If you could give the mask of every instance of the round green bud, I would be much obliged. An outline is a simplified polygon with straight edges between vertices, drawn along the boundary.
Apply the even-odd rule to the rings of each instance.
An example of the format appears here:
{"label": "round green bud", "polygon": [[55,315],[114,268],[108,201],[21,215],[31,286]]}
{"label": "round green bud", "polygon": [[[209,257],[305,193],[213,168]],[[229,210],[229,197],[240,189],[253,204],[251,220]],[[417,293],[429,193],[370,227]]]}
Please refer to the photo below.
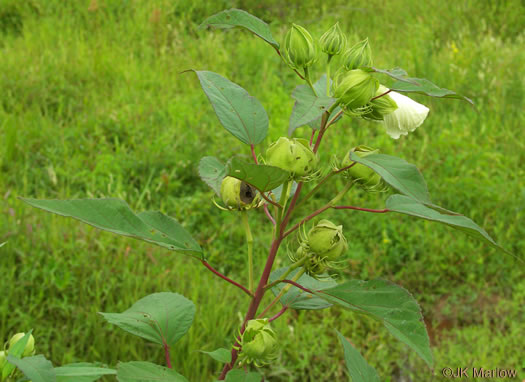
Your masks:
{"label": "round green bud", "polygon": [[7,355],[6,355],[5,351],[0,351],[0,375],[3,368],[7,361],[6,359]]}
{"label": "round green bud", "polygon": [[[345,172],[350,178],[354,180],[365,189],[369,191],[378,189],[382,183],[382,179],[380,175],[375,172],[370,168],[360,163],[357,163],[345,171]],[[350,154],[353,152],[360,157],[363,158],[370,155],[379,153],[379,149],[374,149],[364,145],[360,145],[352,149],[346,154],[344,159],[341,164],[341,167],[346,167],[354,163],[350,158]]]}
{"label": "round green bud", "polygon": [[318,222],[308,233],[308,242],[310,250],[320,257],[330,261],[338,259],[341,255],[347,251],[348,247],[347,241],[342,231],[342,225],[337,226],[331,222],[325,219]]}
{"label": "round green bud", "polygon": [[292,26],[285,36],[283,47],[283,57],[290,67],[297,69],[302,69],[310,66],[317,60],[317,48],[314,40],[308,31],[300,25],[292,24]]}
{"label": "round green bud", "polygon": [[347,50],[343,55],[343,65],[346,70],[352,70],[357,69],[363,67],[368,67],[372,66],[372,59],[371,50],[367,37],[366,39],[356,44]]}
{"label": "round green bud", "polygon": [[255,319],[248,321],[244,332],[241,337],[241,345],[242,347],[240,355],[247,363],[253,363],[257,366],[261,366],[268,363],[276,358],[278,347],[278,340],[274,331],[270,327],[269,321],[266,319]]}
{"label": "round green bud", "polygon": [[385,115],[392,113],[398,108],[397,104],[388,94],[382,95],[390,90],[382,85],[380,85],[374,97],[382,96],[381,97],[371,100],[371,111],[363,116],[363,118],[372,120],[377,121],[383,121]]}
{"label": "round green bud", "polygon": [[277,141],[272,143],[268,148],[266,152],[266,164],[280,168],[291,173],[292,178],[297,179],[306,177],[317,171],[318,163],[318,157],[311,149],[308,140],[297,138],[290,139],[285,137],[280,137]]}
{"label": "round green bud", "polygon": [[220,192],[223,203],[230,209],[248,209],[254,206],[257,198],[257,193],[254,187],[238,179],[228,176],[223,179],[221,186],[221,190]]}
{"label": "round green bud", "polygon": [[331,27],[328,31],[323,34],[320,39],[320,46],[322,51],[330,56],[340,55],[345,49],[347,40],[345,35],[342,31],[337,22],[335,25]]}
{"label": "round green bud", "polygon": [[346,109],[353,110],[359,108],[368,104],[375,95],[379,87],[379,81],[363,70],[357,69],[342,74],[337,77],[333,96],[339,99],[342,106]]}
{"label": "round green bud", "polygon": [[[34,350],[34,338],[32,334],[31,334],[28,340],[24,349],[23,356],[28,356],[32,354]],[[9,341],[9,348],[10,348],[16,344],[19,340],[25,336],[25,333],[18,333],[11,337]]]}

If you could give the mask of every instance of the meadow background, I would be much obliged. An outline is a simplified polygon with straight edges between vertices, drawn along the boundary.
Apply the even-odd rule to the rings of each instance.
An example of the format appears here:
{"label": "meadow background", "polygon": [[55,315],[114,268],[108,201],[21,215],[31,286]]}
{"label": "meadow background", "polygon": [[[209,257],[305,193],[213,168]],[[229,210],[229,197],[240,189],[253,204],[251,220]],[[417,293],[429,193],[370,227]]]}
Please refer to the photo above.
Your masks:
{"label": "meadow background", "polygon": [[[212,154],[224,160],[238,153],[250,154],[244,146],[221,127],[194,74],[179,74],[189,68],[216,71],[244,87],[264,104],[272,125],[268,140],[256,149],[263,154],[267,144],[286,133],[293,102],[289,95],[300,82],[268,45],[242,30],[198,30],[198,25],[210,14],[232,7],[243,8],[269,23],[274,37],[280,42],[292,21],[306,27],[317,38],[337,21],[353,43],[368,36],[377,68],[402,67],[415,77],[424,77],[474,99],[478,112],[463,102],[412,97],[432,109],[427,120],[415,133],[397,140],[390,139],[378,125],[346,118],[328,132],[321,149],[325,163],[361,143],[413,162],[424,172],[434,203],[470,216],[506,248],[522,258],[525,247],[525,145],[524,132],[525,6],[520,0],[497,1],[451,0],[288,1],[86,0],[0,0],[0,242],[8,241],[0,250],[0,343],[14,333],[34,328],[37,349],[57,365],[78,361],[102,362],[114,366],[119,361],[146,360],[163,364],[162,350],[107,324],[97,312],[121,312],[146,294],[162,291],[179,292],[195,302],[198,312],[192,328],[171,352],[175,369],[193,381],[208,381],[222,367],[199,351],[229,346],[249,302],[241,292],[206,271],[198,261],[134,240],[120,237],[24,205],[17,197],[54,198],[120,197],[135,210],[160,210],[179,219],[201,244],[211,264],[234,279],[246,280],[243,232],[234,214],[218,210],[211,202],[213,192],[197,177],[199,157]],[[435,375],[404,345],[396,341],[378,322],[338,309],[310,312],[290,312],[274,323],[283,346],[278,361],[262,370],[270,381],[346,381],[342,352],[333,328],[349,338],[386,381],[439,381],[442,367],[525,368],[523,353],[525,281],[522,263],[453,229],[404,216],[332,211],[324,216],[342,223],[349,241],[348,266],[342,273],[347,278],[386,278],[406,287],[420,303],[429,329],[436,363]],[[249,216],[256,228],[256,258],[260,267],[268,250],[270,228],[261,212]],[[386,195],[353,191],[346,199],[349,204],[382,208]],[[297,215],[303,215],[329,197],[341,184],[335,181]],[[280,252],[280,265],[288,263],[285,252]],[[295,136],[309,135],[304,127]]]}

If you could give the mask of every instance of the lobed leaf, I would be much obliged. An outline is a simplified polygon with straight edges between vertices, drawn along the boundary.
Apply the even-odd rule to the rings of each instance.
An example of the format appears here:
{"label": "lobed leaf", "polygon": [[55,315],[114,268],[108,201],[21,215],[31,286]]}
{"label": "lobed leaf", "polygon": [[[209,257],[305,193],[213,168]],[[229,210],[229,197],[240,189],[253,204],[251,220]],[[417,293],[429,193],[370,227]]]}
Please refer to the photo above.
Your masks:
{"label": "lobed leaf", "polygon": [[225,129],[245,144],[257,144],[263,141],[267,135],[269,123],[268,117],[264,108],[260,102],[254,97],[250,95],[245,89],[216,73],[208,71],[194,71],[197,75],[204,91],[208,97],[214,109],[219,120]]}
{"label": "lobed leaf", "polygon": [[337,334],[342,345],[344,350],[344,356],[346,365],[353,382],[380,382],[379,376],[377,374],[376,370],[366,362],[366,361],[362,356],[339,331],[336,330]]}
{"label": "lobed leaf", "polygon": [[190,300],[179,294],[167,292],[162,292],[149,295],[139,300],[131,307],[122,313],[100,313],[108,322],[115,325],[128,332],[158,344],[172,346],[188,331],[192,324],[195,314],[195,305]]}
{"label": "lobed leaf", "polygon": [[225,10],[209,17],[198,27],[203,28],[209,26],[220,28],[228,28],[239,27],[247,29],[268,43],[277,50],[279,49],[279,43],[275,41],[272,35],[268,24],[247,12],[239,9],[232,9],[228,10]]}
{"label": "lobed leaf", "polygon": [[175,251],[179,251],[195,257],[202,258],[202,250],[199,245],[183,227],[174,219],[159,212],[142,212],[136,215],[125,202],[119,199],[112,198],[96,199],[54,200],[43,200],[22,198],[20,199],[32,206],[63,216],[74,218],[97,228],[121,235],[131,237],[158,245]]}
{"label": "lobed leaf", "polygon": [[314,292],[320,297],[330,302],[341,306],[350,310],[370,316],[381,321],[392,335],[413,349],[430,367],[433,363],[428,334],[419,306],[416,301],[406,289],[387,281],[378,279],[368,281],[350,280],[331,288]]}

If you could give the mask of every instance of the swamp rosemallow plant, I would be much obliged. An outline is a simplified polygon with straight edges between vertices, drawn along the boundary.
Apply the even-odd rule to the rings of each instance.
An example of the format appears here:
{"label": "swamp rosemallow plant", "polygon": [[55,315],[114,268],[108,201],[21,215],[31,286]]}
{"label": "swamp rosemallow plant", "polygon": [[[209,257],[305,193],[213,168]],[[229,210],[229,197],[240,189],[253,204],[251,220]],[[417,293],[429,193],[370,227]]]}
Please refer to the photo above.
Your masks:
{"label": "swamp rosemallow plant", "polygon": [[[400,93],[417,93],[432,97],[471,100],[423,79],[410,78],[402,69],[383,70],[372,66],[372,51],[367,38],[347,48],[347,39],[337,23],[317,40],[303,27],[293,24],[287,34],[282,47],[274,39],[267,24],[244,11],[233,9],[209,17],[202,25],[223,28],[241,27],[248,30],[273,47],[304,84],[298,85],[291,96],[296,100],[290,119],[288,134],[292,136],[298,127],[311,126],[309,137],[283,137],[265,147],[260,147],[268,133],[268,117],[261,103],[241,87],[220,75],[209,71],[194,71],[224,128],[246,145],[249,161],[242,157],[233,157],[225,163],[212,156],[203,157],[199,165],[199,175],[216,193],[215,204],[225,210],[225,219],[237,219],[239,214],[246,233],[248,285],[243,285],[218,272],[207,261],[202,248],[176,219],[159,212],[133,212],[124,201],[115,199],[47,200],[23,199],[28,204],[60,215],[72,217],[101,229],[146,241],[197,259],[214,275],[239,288],[246,298],[247,309],[230,348],[204,352],[224,365],[218,380],[237,381],[264,381],[260,366],[272,363],[279,353],[279,338],[285,333],[275,333],[270,324],[291,309],[316,310],[339,306],[374,318],[382,322],[390,333],[415,351],[429,366],[433,365],[429,339],[419,306],[407,290],[385,280],[334,280],[333,271],[347,266],[348,239],[345,235],[351,228],[320,217],[328,209],[359,213],[404,214],[447,225],[503,250],[484,230],[467,217],[432,204],[423,176],[414,165],[356,141],[338,160],[327,163],[320,162],[318,153],[326,133],[338,134],[336,124],[343,118],[358,118],[383,124],[388,134],[395,138],[412,131],[422,124],[429,110]],[[30,338],[24,334],[9,350],[2,372],[2,380],[12,380],[16,374],[15,366],[32,381],[71,381],[84,376],[94,381],[104,375],[115,375],[119,381],[188,381],[172,368],[170,350],[190,328],[195,312],[195,304],[179,294],[164,292],[146,296],[122,313],[100,313],[107,321],[164,348],[166,367],[142,361],[120,363],[116,370],[83,363],[54,368],[42,355],[28,356],[24,350]],[[253,238],[247,214],[264,213],[272,230],[272,238],[264,269],[253,269]],[[345,362],[353,381],[380,381],[377,373],[341,333],[336,332],[345,352]],[[390,188],[398,192],[386,199],[386,208],[380,210],[344,204],[343,199],[354,185],[368,192],[379,192]],[[299,216],[298,209],[332,178],[338,176],[344,179],[344,187],[334,193],[334,197],[307,215]],[[318,64],[327,73],[313,83],[310,70]],[[275,257],[288,255],[288,267],[274,269]],[[274,299],[266,306],[262,306],[263,296],[273,293]],[[395,80],[390,86],[380,83],[389,77]]]}

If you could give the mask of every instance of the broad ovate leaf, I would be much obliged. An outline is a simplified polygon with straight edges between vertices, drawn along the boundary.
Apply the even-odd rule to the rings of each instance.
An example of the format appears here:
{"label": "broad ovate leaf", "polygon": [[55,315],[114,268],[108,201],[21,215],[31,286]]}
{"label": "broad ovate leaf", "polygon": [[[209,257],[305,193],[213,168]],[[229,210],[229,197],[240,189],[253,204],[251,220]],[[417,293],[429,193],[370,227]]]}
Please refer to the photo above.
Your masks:
{"label": "broad ovate leaf", "polygon": [[220,161],[216,158],[211,156],[207,156],[202,158],[199,163],[199,175],[204,182],[213,189],[218,196],[220,196],[220,192],[221,186],[222,181],[226,175],[226,166]]}
{"label": "broad ovate leaf", "polygon": [[131,361],[133,362],[119,363],[117,373],[117,380],[120,382],[189,382],[185,377],[178,373],[173,369],[147,362],[137,361]]}
{"label": "broad ovate leaf", "polygon": [[277,167],[268,165],[248,163],[234,157],[227,163],[226,170],[227,175],[243,181],[255,187],[258,191],[263,192],[270,191],[276,188],[289,179],[289,173]]}
{"label": "broad ovate leaf", "polygon": [[336,331],[344,350],[344,356],[346,365],[353,382],[380,382],[379,376],[374,368],[368,364],[362,356],[342,334],[338,331]]}
{"label": "broad ovate leaf", "polygon": [[108,322],[115,325],[128,332],[158,344],[172,346],[189,330],[193,321],[195,314],[195,304],[180,294],[167,292],[162,292],[149,295],[139,300],[131,307],[127,310],[121,313],[100,313]]}
{"label": "broad ovate leaf", "polygon": [[196,257],[202,258],[202,250],[199,245],[185,229],[175,219],[156,211],[146,212],[135,214],[125,202],[119,199],[112,198],[94,199],[52,200],[20,198],[25,202],[32,206],[63,216],[74,218],[97,228],[121,235],[131,237],[145,241],[176,251]]}
{"label": "broad ovate leaf", "polygon": [[9,354],[7,357],[7,361],[11,364],[15,365],[18,369],[22,371],[25,376],[33,382],[56,382],[56,375],[52,363],[42,355],[38,355],[30,357],[18,358]]}

